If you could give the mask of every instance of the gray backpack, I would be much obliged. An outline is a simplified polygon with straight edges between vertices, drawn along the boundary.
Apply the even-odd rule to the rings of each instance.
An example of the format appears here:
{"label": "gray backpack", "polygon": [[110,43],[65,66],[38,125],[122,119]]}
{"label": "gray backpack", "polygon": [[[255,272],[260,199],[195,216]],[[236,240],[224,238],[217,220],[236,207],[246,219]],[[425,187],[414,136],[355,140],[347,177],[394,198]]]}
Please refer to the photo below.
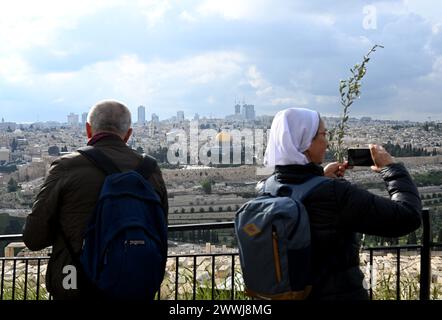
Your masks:
{"label": "gray backpack", "polygon": [[276,180],[276,176],[272,175],[264,183],[258,197],[246,203],[237,211],[235,219],[235,231],[238,242],[240,261],[247,295],[253,297],[261,299],[273,299],[296,300],[305,299],[311,291],[312,278],[311,273],[311,243],[309,218],[302,201],[318,186],[329,179],[321,176],[314,177],[302,184],[296,185],[282,184]]}

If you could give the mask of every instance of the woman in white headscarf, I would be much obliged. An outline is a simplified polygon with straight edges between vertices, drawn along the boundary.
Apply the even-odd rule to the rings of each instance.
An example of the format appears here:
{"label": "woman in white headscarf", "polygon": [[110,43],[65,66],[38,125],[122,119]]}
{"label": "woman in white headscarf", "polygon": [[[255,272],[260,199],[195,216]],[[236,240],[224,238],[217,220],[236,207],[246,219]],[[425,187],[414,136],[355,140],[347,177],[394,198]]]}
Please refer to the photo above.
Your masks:
{"label": "woman in white headscarf", "polygon": [[[273,168],[276,166],[293,165],[305,165],[309,163],[322,164],[328,146],[327,133],[324,122],[320,117],[319,113],[312,110],[300,108],[290,108],[281,111],[276,114],[273,121],[264,158],[264,165]],[[342,163],[333,162],[325,167],[325,175],[331,177],[340,177],[344,175],[345,170],[348,166],[348,162]]]}
{"label": "woman in white headscarf", "polygon": [[331,178],[316,188],[310,195],[305,198],[304,203],[310,218],[312,251],[312,271],[314,278],[313,288],[309,299],[368,299],[367,291],[363,286],[363,275],[359,268],[359,243],[355,233],[362,233],[386,237],[396,237],[405,235],[417,229],[421,222],[421,203],[418,191],[404,166],[398,163],[393,163],[393,159],[383,147],[375,145],[369,145],[375,165],[370,168],[379,173],[384,180],[391,199],[384,198],[370,193],[337,177],[343,177],[348,165],[347,161],[343,163],[333,162],[322,169],[322,165],[328,144],[326,127],[318,112],[309,109],[291,108],[279,112],[275,115],[271,128],[264,160],[266,166],[274,169],[274,174],[279,182],[290,184],[300,184],[315,176],[325,176]]}

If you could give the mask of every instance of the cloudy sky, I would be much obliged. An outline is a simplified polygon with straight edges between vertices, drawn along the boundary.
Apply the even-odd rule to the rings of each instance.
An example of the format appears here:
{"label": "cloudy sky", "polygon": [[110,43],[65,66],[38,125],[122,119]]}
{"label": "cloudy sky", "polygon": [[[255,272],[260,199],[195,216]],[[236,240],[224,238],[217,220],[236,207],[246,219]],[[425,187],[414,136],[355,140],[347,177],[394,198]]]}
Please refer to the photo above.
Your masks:
{"label": "cloudy sky", "polygon": [[288,107],[303,107],[315,109],[326,115],[338,114],[340,110],[338,91],[339,80],[349,76],[349,70],[375,43],[386,46],[374,53],[363,81],[361,98],[352,107],[351,116],[372,116],[381,119],[442,120],[442,3],[426,0],[355,1],[265,0],[94,0],[63,1],[59,0],[0,0],[0,116],[7,121],[27,122],[51,120],[64,121],[69,112],[82,113],[98,100],[112,98],[123,101],[135,112],[138,105],[147,105],[147,118],[154,112],[162,119],[175,115],[177,110],[183,110],[188,118],[197,112],[202,116],[223,116],[233,113],[235,98],[254,104],[258,115],[271,114]]}

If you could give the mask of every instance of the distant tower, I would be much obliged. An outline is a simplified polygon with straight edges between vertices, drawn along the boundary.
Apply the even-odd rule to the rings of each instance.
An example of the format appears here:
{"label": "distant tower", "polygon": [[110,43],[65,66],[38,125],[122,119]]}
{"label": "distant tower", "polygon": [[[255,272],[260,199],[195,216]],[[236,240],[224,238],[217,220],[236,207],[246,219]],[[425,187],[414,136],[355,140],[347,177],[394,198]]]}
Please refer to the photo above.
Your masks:
{"label": "distant tower", "polygon": [[84,124],[86,124],[87,120],[88,113],[87,112],[83,112],[85,113],[82,113],[82,119],[81,123]]}
{"label": "distant tower", "polygon": [[177,111],[177,121],[180,122],[184,121],[184,111]]}
{"label": "distant tower", "polygon": [[145,121],[146,117],[145,114],[146,110],[144,106],[140,105],[138,108],[138,124],[140,125],[144,125],[146,121],[146,119]]}
{"label": "distant tower", "polygon": [[158,114],[157,116],[154,112],[152,115],[152,122],[154,125],[158,125],[159,123],[159,119]]}
{"label": "distant tower", "polygon": [[78,114],[70,113],[67,117],[67,121],[68,125],[73,127],[78,126],[79,122],[79,116]]}
{"label": "distant tower", "polygon": [[254,121],[255,119],[255,114],[254,105],[249,105],[244,103],[242,107],[242,115],[245,120]]}
{"label": "distant tower", "polygon": [[241,113],[241,106],[235,99],[235,115],[240,115]]}

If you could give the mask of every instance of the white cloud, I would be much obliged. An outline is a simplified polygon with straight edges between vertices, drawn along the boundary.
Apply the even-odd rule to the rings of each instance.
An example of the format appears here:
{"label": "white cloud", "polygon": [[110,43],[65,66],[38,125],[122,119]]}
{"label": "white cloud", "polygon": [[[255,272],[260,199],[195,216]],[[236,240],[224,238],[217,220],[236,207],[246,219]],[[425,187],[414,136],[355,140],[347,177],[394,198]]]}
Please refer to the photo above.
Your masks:
{"label": "white cloud", "polygon": [[192,23],[196,22],[198,20],[195,17],[185,10],[181,12],[179,16],[180,19],[187,22]]}
{"label": "white cloud", "polygon": [[408,11],[419,15],[432,23],[442,23],[442,7],[438,1],[437,3],[433,0],[404,0],[403,3],[404,8]]}
{"label": "white cloud", "polygon": [[0,79],[4,79],[7,82],[13,84],[18,84],[26,86],[32,83],[31,77],[32,69],[28,62],[18,56],[8,56],[0,59]]}
{"label": "white cloud", "polygon": [[146,17],[147,21],[149,27],[153,27],[158,24],[164,20],[166,14],[172,7],[169,1],[165,0],[138,0],[137,3],[138,6]]}
{"label": "white cloud", "polygon": [[314,98],[315,103],[319,105],[331,105],[335,104],[338,105],[339,101],[339,96],[332,96],[320,95],[316,95]]}
{"label": "white cloud", "polygon": [[335,16],[331,14],[313,14],[315,15],[310,15],[311,20],[315,23],[320,25],[324,25],[325,26],[330,27],[334,25],[336,21],[336,16]]}
{"label": "white cloud", "polygon": [[253,65],[248,68],[246,75],[248,79],[248,83],[255,89],[257,89],[256,93],[258,96],[265,95],[271,93],[273,89],[270,83],[266,80],[264,78],[255,65]]}
{"label": "white cloud", "polygon": [[15,52],[18,50],[25,50],[34,47],[47,47],[56,46],[57,39],[65,30],[76,29],[81,19],[95,14],[103,10],[118,7],[125,8],[132,7],[134,11],[139,11],[145,15],[148,27],[152,27],[164,20],[165,15],[171,8],[169,1],[163,0],[139,0],[135,2],[129,2],[122,0],[78,0],[74,1],[42,0],[37,1],[29,0],[19,0],[15,1],[5,1],[1,3],[0,18],[0,43],[9,44],[0,46],[0,53],[11,52]]}
{"label": "white cloud", "polygon": [[6,46],[2,45],[0,51],[1,52],[26,49],[35,46],[47,46],[53,41],[57,34],[63,30],[75,28],[79,19],[86,16],[94,13],[101,9],[114,6],[122,3],[122,0],[103,0],[91,1],[85,0],[67,1],[47,0],[31,1],[21,0],[23,1],[6,1],[2,2],[0,13],[0,42],[9,44]]}
{"label": "white cloud", "polygon": [[235,20],[255,18],[260,15],[267,10],[265,9],[272,6],[271,2],[262,0],[244,0],[240,1],[236,0],[207,0],[197,7],[197,12],[203,16],[208,16],[217,15],[222,17],[227,20]]}
{"label": "white cloud", "polygon": [[[0,76],[15,84],[23,86],[25,81],[27,94],[32,92],[46,98],[53,103],[60,104],[65,101],[88,105],[99,99],[110,97],[125,101],[130,105],[137,105],[141,101],[145,102],[166,100],[175,101],[181,101],[184,95],[194,91],[199,92],[201,86],[210,85],[224,86],[233,85],[242,76],[243,72],[241,65],[245,60],[243,56],[235,52],[213,52],[173,61],[159,60],[148,62],[142,61],[136,54],[124,55],[114,60],[104,61],[85,66],[79,70],[71,72],[53,72],[40,74],[34,73],[24,60],[0,60],[0,66],[10,66],[1,70]],[[209,96],[207,103],[216,104],[215,96]]]}
{"label": "white cloud", "polygon": [[291,97],[287,98],[276,98],[271,100],[271,104],[274,106],[293,107],[303,107],[308,105],[308,99],[304,97]]}

